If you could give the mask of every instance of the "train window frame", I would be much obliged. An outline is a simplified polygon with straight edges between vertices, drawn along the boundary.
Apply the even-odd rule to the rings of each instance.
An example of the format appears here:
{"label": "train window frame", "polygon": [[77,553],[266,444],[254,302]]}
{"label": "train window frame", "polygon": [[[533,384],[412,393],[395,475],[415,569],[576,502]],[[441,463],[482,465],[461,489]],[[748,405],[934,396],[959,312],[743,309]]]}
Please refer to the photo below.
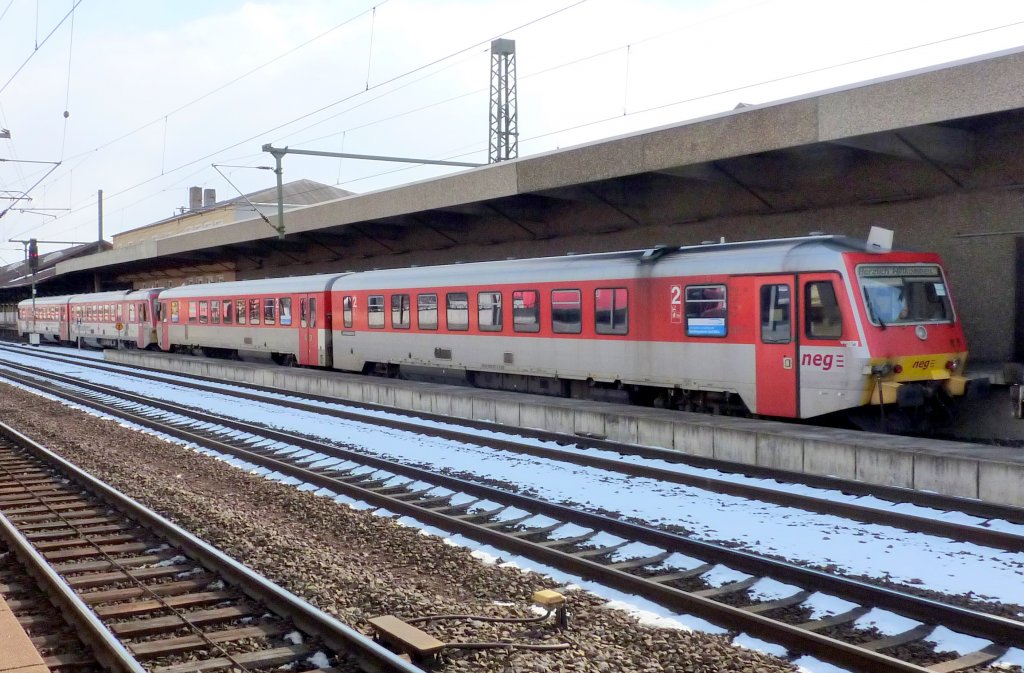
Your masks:
{"label": "train window frame", "polygon": [[411,301],[409,293],[396,293],[390,295],[391,325],[392,329],[399,329],[408,330],[411,326]]}
{"label": "train window frame", "polygon": [[[540,292],[532,289],[521,289],[512,291],[513,331],[521,333],[536,333],[540,331]],[[527,295],[532,295],[533,301],[533,308],[526,306]],[[517,307],[517,301],[523,305]]]}
{"label": "train window frame", "polygon": [[175,300],[171,302],[170,311],[170,321],[173,323],[180,323],[180,309],[179,302]]}
{"label": "train window frame", "polygon": [[307,316],[308,308],[307,297],[300,297],[299,304],[299,323],[301,328],[308,328],[308,321]]}
{"label": "train window frame", "polygon": [[385,311],[384,294],[379,295],[369,295],[367,298],[367,324],[370,329],[384,329],[385,325],[384,313]]}
{"label": "train window frame", "polygon": [[246,325],[248,316],[247,313],[247,303],[245,299],[235,299],[235,309],[236,325]]}
{"label": "train window frame", "polygon": [[198,324],[198,302],[193,300],[188,302],[188,324]]}
{"label": "train window frame", "polygon": [[309,322],[308,326],[311,328],[317,328],[317,301],[316,297],[309,297]]}
{"label": "train window frame", "polygon": [[[600,287],[594,289],[594,326],[596,334],[618,336],[629,335],[629,292],[627,287],[615,286],[617,287]],[[611,309],[608,313],[610,320],[601,322],[599,314],[599,293],[612,291],[612,298]],[[623,294],[624,300],[622,308],[625,318],[620,324],[616,324],[615,317],[616,313],[619,309],[618,298],[620,290]]]}
{"label": "train window frame", "polygon": [[134,303],[130,303],[128,309],[128,323],[136,323],[136,308]]}
{"label": "train window frame", "polygon": [[[889,263],[859,264],[856,268],[856,274],[861,296],[868,319],[872,325],[884,328],[890,325],[898,326],[924,324],[954,324],[957,320],[957,314],[949,293],[949,285],[942,266],[933,262],[909,262],[907,263]],[[943,308],[944,317],[911,317],[910,313],[916,313],[904,298],[907,279],[913,280],[915,285],[925,289],[930,285],[932,294],[937,302],[926,299],[929,303],[936,303]],[[883,280],[897,277],[902,281],[898,296],[901,305],[897,316],[893,316],[889,306],[889,317],[884,319],[880,314],[885,308],[879,300],[887,298],[882,294],[871,291],[878,287],[886,289]],[[916,305],[920,302],[912,302]]]}
{"label": "train window frame", "polygon": [[220,300],[212,299],[214,300],[210,300],[210,324],[220,324],[221,318]]}
{"label": "train window frame", "polygon": [[[765,283],[759,287],[758,296],[760,337],[763,344],[780,345],[790,344],[794,341],[793,318],[793,292],[790,283]],[[775,317],[775,311],[785,311],[785,321],[788,326],[788,333],[785,338],[775,334],[779,328],[775,327],[783,321]],[[772,293],[772,289],[777,290],[784,289],[789,296],[785,303],[780,299],[781,292]],[[766,307],[766,298],[769,302]]]}
{"label": "train window frame", "polygon": [[350,329],[353,327],[353,319],[354,297],[350,295],[345,295],[342,300],[343,316],[343,328]]}
{"label": "train window frame", "polygon": [[[728,285],[717,283],[705,283],[707,284],[688,285],[684,287],[683,294],[685,329],[686,336],[700,338],[724,338],[728,336]],[[700,297],[696,296],[695,292],[700,292]],[[714,296],[720,292],[722,296]]]}
{"label": "train window frame", "polygon": [[[582,292],[578,289],[563,288],[551,290],[550,295],[552,332],[558,334],[580,334],[582,330]],[[575,321],[556,319],[556,314],[560,315],[565,310],[575,313]],[[571,295],[575,293],[575,301],[566,299],[563,295]]]}
{"label": "train window frame", "polygon": [[138,312],[139,322],[144,323],[148,321],[148,314],[147,303],[141,302],[138,306]]}
{"label": "train window frame", "polygon": [[[439,322],[438,309],[438,296],[436,292],[434,293],[417,293],[417,328],[421,330],[437,330]],[[433,311],[433,320],[429,320],[429,313]],[[425,313],[428,314],[426,321],[424,318]]]}
{"label": "train window frame", "polygon": [[290,326],[292,323],[292,297],[280,297],[277,302],[278,312],[278,321],[281,326]]}
{"label": "train window frame", "polygon": [[[503,299],[501,290],[486,290],[477,293],[477,323],[478,329],[482,332],[501,332],[503,329]],[[489,322],[482,322],[481,317],[485,311],[490,311]],[[486,306],[482,301],[486,296],[487,300]]]}
{"label": "train window frame", "polygon": [[199,324],[208,324],[210,321],[210,308],[208,300],[199,300]]}
{"label": "train window frame", "polygon": [[260,325],[261,309],[260,298],[250,298],[248,301],[248,305],[249,325]]}
{"label": "train window frame", "polygon": [[[446,329],[449,331],[467,331],[469,328],[469,292],[447,292],[445,296],[446,316]],[[453,314],[457,319],[460,313],[462,317],[461,321],[453,320]],[[463,306],[452,306],[457,302],[461,302]]]}
{"label": "train window frame", "polygon": [[[842,311],[833,281],[829,280],[810,280],[805,283],[804,288],[803,306],[804,314],[804,334],[807,339],[814,340],[836,341],[842,339],[843,331]],[[838,333],[816,331],[815,324],[830,322],[832,317],[836,318],[834,327],[838,329]],[[832,306],[821,305],[822,300],[821,286],[827,286],[831,292]],[[815,306],[811,292],[816,289],[820,306]],[[820,320],[814,320],[815,316],[820,316]]]}
{"label": "train window frame", "polygon": [[275,325],[277,322],[276,308],[277,302],[273,297],[263,297],[263,314],[262,316],[264,325]]}
{"label": "train window frame", "polygon": [[226,325],[233,324],[234,306],[233,300],[229,299],[222,299],[222,323]]}

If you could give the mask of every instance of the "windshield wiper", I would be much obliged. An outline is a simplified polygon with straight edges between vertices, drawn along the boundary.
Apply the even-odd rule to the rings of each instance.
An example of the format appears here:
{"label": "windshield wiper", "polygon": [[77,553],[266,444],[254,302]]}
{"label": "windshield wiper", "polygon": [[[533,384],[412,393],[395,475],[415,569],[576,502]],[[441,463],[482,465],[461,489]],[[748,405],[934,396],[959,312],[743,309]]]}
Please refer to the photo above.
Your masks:
{"label": "windshield wiper", "polygon": [[871,316],[875,318],[879,324],[882,330],[886,330],[886,326],[884,322],[881,317],[877,315],[873,307],[869,294],[866,291],[864,294],[866,306],[870,312]]}

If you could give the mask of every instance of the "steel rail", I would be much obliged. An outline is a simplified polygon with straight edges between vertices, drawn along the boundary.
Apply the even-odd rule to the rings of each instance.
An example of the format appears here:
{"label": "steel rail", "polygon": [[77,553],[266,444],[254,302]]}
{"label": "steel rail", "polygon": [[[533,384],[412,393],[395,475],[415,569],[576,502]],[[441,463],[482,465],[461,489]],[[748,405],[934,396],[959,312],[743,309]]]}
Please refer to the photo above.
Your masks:
{"label": "steel rail", "polygon": [[[293,620],[296,626],[307,633],[320,637],[329,646],[339,652],[356,653],[368,663],[368,670],[401,673],[422,673],[422,671],[369,639],[361,633],[309,604],[297,596],[271,582],[150,509],[131,499],[4,423],[0,422],[0,435],[21,446],[34,456],[57,467],[60,472],[76,481],[82,487],[131,517],[160,536],[172,541],[189,555],[241,588],[243,592]],[[62,592],[74,596],[74,592],[64,584],[56,574],[49,570],[63,588]],[[146,673],[143,668],[126,668],[125,673]],[[29,547],[30,551],[45,565],[44,560]]]}
{"label": "steel rail", "polygon": [[[113,673],[148,673],[67,584],[60,577],[23,536],[4,514],[0,511],[0,533],[27,571],[35,580],[65,620],[71,624],[81,639],[90,649],[95,659]],[[0,433],[8,428],[0,422]]]}
{"label": "steel rail", "polygon": [[[404,513],[432,525],[533,558],[584,577],[599,577],[611,586],[642,595],[677,609],[696,611],[717,622],[763,635],[769,639],[837,661],[835,651],[842,652],[841,662],[868,671],[921,671],[926,669],[875,653],[866,654],[861,648],[673,588],[568,553],[535,544],[459,518],[331,478],[323,474],[245,448],[227,444],[191,430],[176,428],[131,412],[111,408],[95,400],[64,392],[58,393],[122,418],[248,461],[332,491],[347,494],[393,512]],[[587,524],[637,540],[653,543],[760,575],[784,579],[816,590],[824,588],[835,594],[935,623],[955,625],[956,630],[997,642],[1019,642],[1024,635],[1024,623],[934,601],[780,562],[612,519],[578,511],[419,470],[260,427],[233,422],[172,405],[132,400],[132,404],[161,407],[166,413],[176,413],[303,447],[327,455],[341,456],[390,471],[528,509],[559,517],[563,521]],[[107,390],[99,394],[124,398],[125,392]]]}
{"label": "steel rail", "polygon": [[[182,381],[172,381],[174,385],[261,402],[269,402],[290,408],[347,420],[382,425],[393,429],[478,445],[497,450],[505,450],[582,466],[593,467],[629,475],[710,490],[717,493],[756,500],[816,513],[837,516],[864,523],[884,525],[1014,552],[1024,551],[1024,536],[1005,530],[942,520],[805,494],[791,492],[702,475],[694,475],[648,465],[638,465],[623,460],[529,444],[451,428],[436,427],[392,418],[382,418],[285,399],[275,399],[260,395]],[[606,442],[609,446],[597,447],[594,440],[582,440],[577,443],[584,449],[596,449],[623,454],[629,452],[645,457],[723,471],[749,472],[749,466],[737,464],[724,465],[720,462],[699,466],[678,452]],[[922,506],[948,511],[976,510],[979,501],[926,493],[921,498]],[[832,489],[848,493],[855,491],[849,484],[859,484],[859,494],[886,498],[897,493],[917,498],[917,491],[892,487],[865,488],[865,483],[832,479]],[[1024,522],[1024,508],[986,505],[984,518]],[[95,366],[100,370],[168,384],[166,377],[152,376],[105,365]],[[518,431],[515,433],[551,441],[566,441],[567,436],[537,431]],[[495,423],[459,423],[501,434],[509,434],[510,428]],[[759,477],[792,482],[803,476],[795,473],[769,471]],[[349,404],[344,401],[314,396],[306,397],[336,404]],[[431,417],[426,420],[441,422],[441,417]]]}

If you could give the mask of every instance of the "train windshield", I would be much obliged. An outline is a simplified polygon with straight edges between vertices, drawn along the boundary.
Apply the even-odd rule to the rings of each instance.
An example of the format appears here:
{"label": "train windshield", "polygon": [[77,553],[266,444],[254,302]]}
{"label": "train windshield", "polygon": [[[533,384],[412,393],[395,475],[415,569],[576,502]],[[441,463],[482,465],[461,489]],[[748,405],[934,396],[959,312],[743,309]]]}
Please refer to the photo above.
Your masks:
{"label": "train windshield", "polygon": [[870,320],[880,326],[934,322],[952,322],[953,312],[942,272],[937,265],[861,265],[856,270]]}

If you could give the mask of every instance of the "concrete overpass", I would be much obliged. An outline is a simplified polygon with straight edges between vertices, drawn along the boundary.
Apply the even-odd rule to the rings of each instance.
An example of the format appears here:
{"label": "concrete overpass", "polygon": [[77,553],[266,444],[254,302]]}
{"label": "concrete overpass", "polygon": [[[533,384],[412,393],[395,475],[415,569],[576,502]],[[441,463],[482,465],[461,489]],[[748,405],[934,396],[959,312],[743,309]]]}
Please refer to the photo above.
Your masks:
{"label": "concrete overpass", "polygon": [[229,265],[239,279],[347,269],[363,269],[693,243],[723,237],[732,240],[798,235],[812,231],[865,236],[871,223],[895,229],[897,246],[934,250],[943,254],[974,358],[993,362],[1024,361],[1024,313],[1019,309],[1024,291],[1024,157],[1024,48],[776,102],[746,107],[707,117],[379,191],[351,196],[288,212],[284,241],[259,218],[143,243],[59,264],[58,275],[102,275],[110,286],[125,286],[144,270],[151,276],[196,261]]}

